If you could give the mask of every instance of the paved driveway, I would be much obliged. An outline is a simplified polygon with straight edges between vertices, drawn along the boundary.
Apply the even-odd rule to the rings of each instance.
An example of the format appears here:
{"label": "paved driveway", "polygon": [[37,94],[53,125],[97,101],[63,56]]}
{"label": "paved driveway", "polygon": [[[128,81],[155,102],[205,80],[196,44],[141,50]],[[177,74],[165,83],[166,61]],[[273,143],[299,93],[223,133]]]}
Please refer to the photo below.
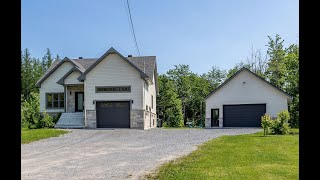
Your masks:
{"label": "paved driveway", "polygon": [[252,133],[262,130],[255,128],[211,129],[157,129],[148,130],[122,129],[109,130],[111,129],[93,130],[71,130],[71,133],[58,137],[51,138],[28,144],[22,145],[22,179],[139,179],[143,174],[152,170],[161,164],[165,162],[189,153],[197,148],[197,145],[214,138],[224,135],[234,135]]}

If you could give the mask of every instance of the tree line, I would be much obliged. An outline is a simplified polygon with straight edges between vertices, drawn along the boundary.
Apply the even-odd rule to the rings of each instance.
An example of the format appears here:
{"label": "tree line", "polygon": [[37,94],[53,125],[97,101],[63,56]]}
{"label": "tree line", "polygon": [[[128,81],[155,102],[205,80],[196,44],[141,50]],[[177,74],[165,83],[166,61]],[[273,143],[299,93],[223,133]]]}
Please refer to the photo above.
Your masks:
{"label": "tree line", "polygon": [[29,50],[26,48],[25,50],[21,52],[21,94],[23,98],[29,100],[30,98],[30,93],[34,92],[35,93],[39,93],[39,89],[35,85],[36,83],[43,75],[52,64],[54,60],[60,60],[59,55],[56,55],[56,57],[53,57],[51,52],[49,48],[47,48],[47,50],[41,60],[38,58],[31,57]]}
{"label": "tree line", "polygon": [[273,38],[268,36],[269,39],[267,52],[263,55],[261,51],[252,49],[247,59],[238,63],[236,63],[234,67],[228,70],[224,70],[214,65],[209,72],[200,75],[191,71],[189,66],[184,64],[175,65],[174,68],[169,70],[164,74],[158,75],[159,89],[159,94],[157,97],[157,112],[163,126],[168,126],[179,127],[184,126],[186,122],[191,122],[195,126],[204,126],[205,116],[205,97],[223,82],[243,67],[247,68],[275,86],[283,90],[288,94],[293,97],[293,102],[289,104],[290,120],[290,125],[293,127],[299,127],[299,48],[298,44],[291,44],[287,47],[284,46],[284,41],[278,34]]}

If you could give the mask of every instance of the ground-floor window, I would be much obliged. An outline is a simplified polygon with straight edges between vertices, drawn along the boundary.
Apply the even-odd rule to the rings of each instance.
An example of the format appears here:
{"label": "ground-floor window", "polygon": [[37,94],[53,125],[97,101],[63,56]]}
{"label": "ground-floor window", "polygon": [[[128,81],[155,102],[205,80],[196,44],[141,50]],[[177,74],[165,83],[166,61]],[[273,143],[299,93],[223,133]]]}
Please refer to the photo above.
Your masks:
{"label": "ground-floor window", "polygon": [[64,108],[64,93],[47,93],[46,96],[46,108]]}

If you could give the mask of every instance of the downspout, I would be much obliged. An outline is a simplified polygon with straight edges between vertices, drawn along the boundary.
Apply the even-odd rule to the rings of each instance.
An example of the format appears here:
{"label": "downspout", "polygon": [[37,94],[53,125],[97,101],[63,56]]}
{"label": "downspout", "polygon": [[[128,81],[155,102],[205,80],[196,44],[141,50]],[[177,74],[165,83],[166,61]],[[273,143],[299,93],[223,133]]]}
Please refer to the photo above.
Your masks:
{"label": "downspout", "polygon": [[[142,111],[144,109],[145,105],[145,85],[144,87],[145,81],[141,81],[143,82],[142,88],[143,86],[143,104]],[[145,117],[146,111],[143,111],[143,129],[145,129]]]}
{"label": "downspout", "polygon": [[85,106],[86,100],[85,101],[86,95],[85,86],[86,84],[84,79],[83,83],[83,87],[84,97],[84,103],[83,101],[84,105],[84,127],[86,127],[86,120],[87,122],[86,117],[86,104]]}
{"label": "downspout", "polygon": [[67,90],[67,86],[65,85],[64,85],[64,94],[65,98],[64,96],[65,99],[64,104],[65,102],[64,107],[64,112],[66,113],[67,108],[66,104],[67,106],[67,92],[66,94]]}

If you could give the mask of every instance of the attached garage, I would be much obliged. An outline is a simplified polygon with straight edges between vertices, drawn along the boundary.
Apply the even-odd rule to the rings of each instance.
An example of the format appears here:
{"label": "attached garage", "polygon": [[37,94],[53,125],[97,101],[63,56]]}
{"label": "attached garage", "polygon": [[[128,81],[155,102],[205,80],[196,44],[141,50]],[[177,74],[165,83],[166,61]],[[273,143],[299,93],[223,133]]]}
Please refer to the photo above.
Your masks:
{"label": "attached garage", "polygon": [[102,102],[97,102],[96,105],[97,124],[97,128],[130,128],[130,102],[128,101],[106,101]]}
{"label": "attached garage", "polygon": [[261,117],[265,112],[266,114],[266,104],[242,104],[238,105],[224,105],[223,108],[224,117],[223,122],[223,127],[260,127],[261,125]]}
{"label": "attached garage", "polygon": [[261,127],[261,116],[266,113],[275,118],[280,111],[288,109],[288,105],[293,99],[285,92],[265,80],[246,68],[242,68],[238,71],[210,93],[206,98],[206,113],[205,126],[209,128],[212,127]]}

